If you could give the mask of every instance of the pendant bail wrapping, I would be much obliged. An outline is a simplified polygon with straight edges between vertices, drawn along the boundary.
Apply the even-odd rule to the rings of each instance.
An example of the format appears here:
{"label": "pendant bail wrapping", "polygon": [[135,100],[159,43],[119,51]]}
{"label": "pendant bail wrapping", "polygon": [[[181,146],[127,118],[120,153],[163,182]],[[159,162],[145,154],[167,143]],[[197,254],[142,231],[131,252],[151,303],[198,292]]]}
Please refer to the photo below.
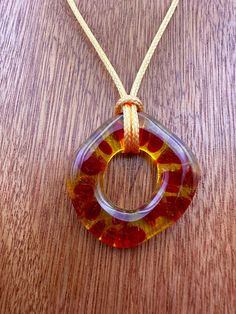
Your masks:
{"label": "pendant bail wrapping", "polygon": [[115,107],[115,114],[119,115],[123,113],[124,129],[124,153],[132,153],[136,154],[139,153],[139,123],[138,112],[142,112],[144,108],[144,107],[141,101],[138,97],[128,95],[123,97],[117,102],[117,103]]}

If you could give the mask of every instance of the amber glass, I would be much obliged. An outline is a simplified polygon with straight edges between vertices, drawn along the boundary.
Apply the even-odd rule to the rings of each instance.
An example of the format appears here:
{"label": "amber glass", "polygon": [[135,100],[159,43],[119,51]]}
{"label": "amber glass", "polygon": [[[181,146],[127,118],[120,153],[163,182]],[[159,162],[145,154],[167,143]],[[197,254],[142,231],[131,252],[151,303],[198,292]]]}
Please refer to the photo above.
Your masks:
{"label": "amber glass", "polygon": [[156,187],[150,200],[141,207],[130,210],[119,208],[106,197],[103,186],[103,176],[109,162],[116,154],[122,154],[124,137],[123,124],[123,116],[116,117],[108,121],[93,134],[79,149],[75,155],[68,184],[69,194],[79,218],[87,229],[102,242],[117,248],[130,248],[138,245],[175,223],[183,214],[191,202],[197,187],[199,176],[199,168],[196,159],[188,148],[174,135],[165,129],[162,125],[146,114],[139,112],[140,134],[140,151],[144,152],[152,161],[157,169]]}

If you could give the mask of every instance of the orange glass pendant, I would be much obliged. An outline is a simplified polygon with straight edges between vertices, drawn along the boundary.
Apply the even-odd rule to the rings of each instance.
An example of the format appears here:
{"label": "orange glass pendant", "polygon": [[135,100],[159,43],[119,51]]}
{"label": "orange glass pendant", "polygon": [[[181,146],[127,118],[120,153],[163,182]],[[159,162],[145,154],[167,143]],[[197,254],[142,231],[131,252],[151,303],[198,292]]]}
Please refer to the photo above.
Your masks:
{"label": "orange glass pendant", "polygon": [[139,123],[139,140],[140,150],[149,156],[157,169],[156,187],[151,199],[141,207],[129,211],[116,206],[104,195],[103,182],[103,176],[108,164],[115,155],[124,152],[123,114],[111,119],[101,127],[80,147],[76,154],[72,167],[68,185],[69,194],[79,218],[85,227],[98,239],[104,243],[117,248],[129,248],[134,247],[144,242],[173,224],[181,217],[191,202],[195,192],[199,178],[199,167],[195,158],[191,152],[177,137],[166,130],[163,126],[148,115],[143,113],[138,113]]}
{"label": "orange glass pendant", "polygon": [[[67,0],[76,18],[95,49],[117,88],[120,98],[115,107],[115,111],[118,116],[108,121],[93,134],[80,148],[77,152],[72,166],[68,186],[69,194],[79,218],[83,224],[97,239],[110,246],[118,248],[129,248],[134,247],[144,242],[173,224],[181,217],[191,202],[195,192],[199,178],[199,169],[196,159],[188,148],[175,136],[169,132],[160,124],[148,115],[143,113],[143,104],[137,96],[140,85],[146,71],[157,46],[163,34],[177,7],[179,0],[173,0],[150,46],[137,74],[129,95],[126,91],[119,77],[111,63],[79,11],[75,0]],[[140,151],[145,153],[152,161],[157,169],[157,176],[155,189],[151,198],[146,204],[130,211],[116,206],[105,196],[103,185],[104,173],[108,164],[117,153],[139,153]]]}

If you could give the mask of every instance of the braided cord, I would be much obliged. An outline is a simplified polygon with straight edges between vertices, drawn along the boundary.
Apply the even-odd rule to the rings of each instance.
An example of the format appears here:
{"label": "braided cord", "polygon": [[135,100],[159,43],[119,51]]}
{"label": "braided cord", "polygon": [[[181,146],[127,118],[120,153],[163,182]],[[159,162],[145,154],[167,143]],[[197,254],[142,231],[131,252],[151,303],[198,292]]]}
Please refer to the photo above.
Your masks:
{"label": "braided cord", "polygon": [[140,100],[137,96],[141,83],[155,51],[174,13],[179,2],[179,0],[173,0],[157,32],[145,56],[132,86],[130,94],[127,93],[123,84],[116,71],[99,43],[81,14],[74,0],[67,0],[68,3],[77,20],[87,36],[103,63],[110,75],[120,95],[120,100],[116,103],[115,112],[119,114],[123,112],[124,116],[124,134],[125,132],[124,151],[127,153],[131,152],[134,153],[139,153],[139,130],[138,111],[143,111],[143,106]]}

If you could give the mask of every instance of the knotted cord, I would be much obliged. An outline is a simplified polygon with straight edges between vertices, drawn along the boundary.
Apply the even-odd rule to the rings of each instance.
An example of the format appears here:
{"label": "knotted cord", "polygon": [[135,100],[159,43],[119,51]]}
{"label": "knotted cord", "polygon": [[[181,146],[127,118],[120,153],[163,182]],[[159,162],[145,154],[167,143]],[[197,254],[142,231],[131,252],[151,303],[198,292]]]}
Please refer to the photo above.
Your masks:
{"label": "knotted cord", "polygon": [[115,107],[115,112],[120,115],[123,111],[124,119],[124,152],[128,153],[130,152],[135,153],[139,153],[139,126],[138,111],[143,111],[143,104],[137,96],[142,80],[150,63],[150,62],[158,44],[170,21],[174,13],[179,2],[179,0],[173,0],[149,48],[137,74],[131,89],[130,94],[127,93],[122,82],[107,56],[90,29],[80,12],[74,0],[67,0],[70,7],[76,18],[105,66],[118,90],[120,97]]}

